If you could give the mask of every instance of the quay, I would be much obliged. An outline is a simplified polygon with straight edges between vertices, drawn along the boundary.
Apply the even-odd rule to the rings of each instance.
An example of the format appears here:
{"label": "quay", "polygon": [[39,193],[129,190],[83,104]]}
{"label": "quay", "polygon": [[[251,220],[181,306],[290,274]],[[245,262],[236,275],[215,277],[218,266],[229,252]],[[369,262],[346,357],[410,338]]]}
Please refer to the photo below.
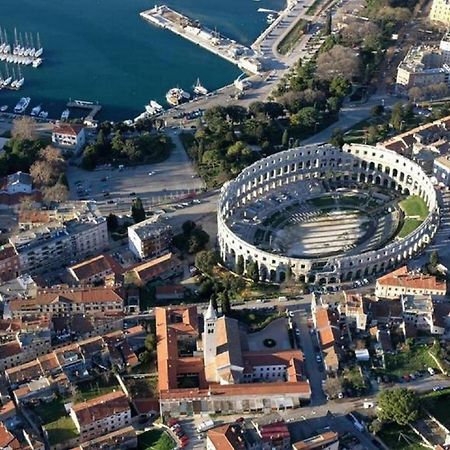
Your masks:
{"label": "quay", "polygon": [[71,100],[66,104],[67,108],[79,109],[90,110],[89,114],[84,118],[84,123],[95,123],[95,116],[102,110],[102,106],[100,104],[86,101],[76,100]]}
{"label": "quay", "polygon": [[141,17],[153,25],[169,30],[177,34],[236,65],[242,70],[254,74],[258,74],[264,70],[263,63],[263,59],[252,49],[223,36],[219,33],[204,26],[199,22],[177,12],[165,5],[161,5],[140,13]]}

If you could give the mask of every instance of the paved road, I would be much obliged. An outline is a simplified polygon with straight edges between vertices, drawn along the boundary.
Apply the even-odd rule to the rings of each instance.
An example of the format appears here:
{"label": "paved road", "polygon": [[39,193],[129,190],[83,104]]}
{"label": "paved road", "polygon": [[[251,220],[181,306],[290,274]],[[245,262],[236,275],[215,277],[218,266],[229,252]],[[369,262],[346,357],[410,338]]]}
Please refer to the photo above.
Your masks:
{"label": "paved road", "polygon": [[300,332],[300,343],[304,356],[306,369],[312,393],[311,400],[311,405],[320,405],[326,403],[326,398],[322,388],[322,383],[325,378],[325,374],[323,368],[323,364],[317,364],[316,357],[318,353],[315,349],[317,343],[312,340],[317,338],[310,333],[310,329],[308,328],[307,321],[310,311],[309,305],[303,303],[301,304],[304,308],[294,313],[294,319]]}

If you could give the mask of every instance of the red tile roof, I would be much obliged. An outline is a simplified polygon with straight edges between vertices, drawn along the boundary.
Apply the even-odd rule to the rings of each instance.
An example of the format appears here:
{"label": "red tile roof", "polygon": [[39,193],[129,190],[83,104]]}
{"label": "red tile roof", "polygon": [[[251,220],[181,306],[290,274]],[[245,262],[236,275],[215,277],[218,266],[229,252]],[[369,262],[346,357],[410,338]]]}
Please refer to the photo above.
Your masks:
{"label": "red tile roof", "polygon": [[81,427],[87,426],[93,422],[98,421],[119,413],[129,410],[130,408],[126,395],[121,391],[110,393],[97,397],[85,402],[73,405],[72,408]]}
{"label": "red tile roof", "polygon": [[377,279],[377,284],[387,286],[402,287],[412,289],[418,289],[434,291],[442,291],[445,295],[446,289],[446,283],[438,280],[435,276],[418,273],[409,272],[407,266],[403,266],[396,270]]}

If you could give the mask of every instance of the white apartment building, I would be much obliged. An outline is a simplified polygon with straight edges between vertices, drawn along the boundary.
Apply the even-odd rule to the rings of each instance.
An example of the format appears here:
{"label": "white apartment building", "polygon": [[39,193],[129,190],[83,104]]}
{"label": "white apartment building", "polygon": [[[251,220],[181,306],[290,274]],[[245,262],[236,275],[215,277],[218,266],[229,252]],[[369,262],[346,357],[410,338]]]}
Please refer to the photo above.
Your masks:
{"label": "white apartment building", "polygon": [[173,235],[171,226],[163,221],[161,215],[156,215],[148,219],[129,227],[128,228],[129,249],[137,258],[144,259],[160,255],[164,253],[168,250],[172,240]]}
{"label": "white apartment building", "polygon": [[433,0],[432,6],[430,12],[430,20],[432,21],[441,23],[445,25],[450,25],[450,0]]}
{"label": "white apartment building", "polygon": [[82,125],[72,124],[60,123],[53,128],[52,135],[52,142],[57,146],[63,149],[78,152],[83,148],[86,142],[85,130]]}
{"label": "white apartment building", "polygon": [[73,405],[70,410],[70,414],[80,435],[81,442],[92,439],[129,426],[131,423],[131,410],[126,395],[121,392],[114,392],[97,397],[82,403]]}
{"label": "white apartment building", "polygon": [[21,232],[11,237],[10,241],[19,255],[21,270],[30,274],[41,273],[56,267],[60,267],[65,264],[72,263],[81,259],[101,253],[109,246],[106,217],[96,215],[92,210],[75,218],[65,222],[56,221]]}

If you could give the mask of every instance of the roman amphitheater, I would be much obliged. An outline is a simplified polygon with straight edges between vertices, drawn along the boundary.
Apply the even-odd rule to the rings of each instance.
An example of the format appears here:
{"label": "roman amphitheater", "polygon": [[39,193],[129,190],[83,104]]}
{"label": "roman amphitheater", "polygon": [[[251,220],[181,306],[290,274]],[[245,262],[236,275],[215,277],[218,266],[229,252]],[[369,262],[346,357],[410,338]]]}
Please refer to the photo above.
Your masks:
{"label": "roman amphitheater", "polygon": [[234,270],[239,260],[246,266],[250,261],[257,262],[261,280],[281,282],[288,276],[311,283],[336,283],[349,281],[384,272],[400,264],[423,249],[431,240],[439,225],[439,208],[435,190],[430,179],[416,163],[392,151],[379,147],[351,144],[341,149],[328,145],[304,146],[275,154],[257,162],[247,168],[235,179],[223,186],[219,200],[218,217],[218,240],[222,258],[230,269]]}

